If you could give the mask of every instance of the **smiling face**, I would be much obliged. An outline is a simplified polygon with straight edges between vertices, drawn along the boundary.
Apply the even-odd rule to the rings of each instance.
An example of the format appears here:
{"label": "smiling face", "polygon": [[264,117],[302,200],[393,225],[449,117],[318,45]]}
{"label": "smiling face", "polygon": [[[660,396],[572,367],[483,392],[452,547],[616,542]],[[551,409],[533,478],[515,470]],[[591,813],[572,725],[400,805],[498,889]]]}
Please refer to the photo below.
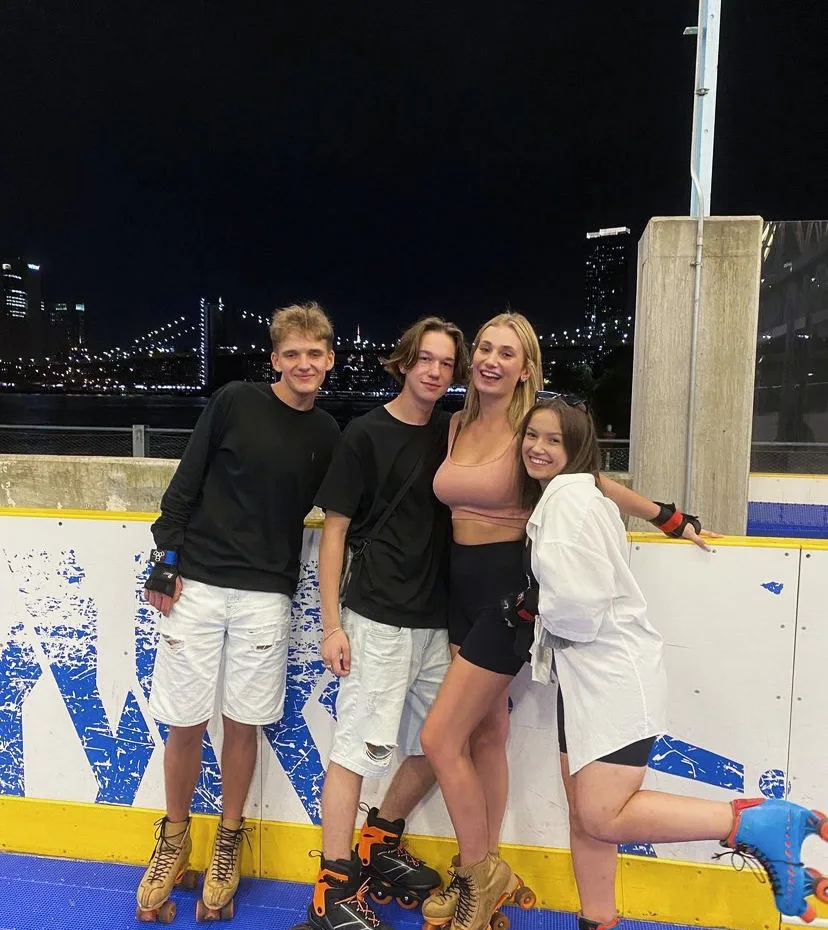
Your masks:
{"label": "smiling face", "polygon": [[454,380],[456,357],[456,343],[447,333],[436,330],[425,332],[420,342],[417,358],[412,368],[408,369],[399,366],[405,378],[403,391],[410,393],[418,402],[425,404],[433,404],[444,395]]}
{"label": "smiling face", "polygon": [[316,394],[324,382],[326,374],[333,367],[334,355],[324,339],[316,339],[307,334],[297,330],[291,330],[284,336],[271,357],[274,370],[280,373],[287,390],[299,400]]}
{"label": "smiling face", "polygon": [[474,386],[482,397],[494,398],[513,395],[516,386],[528,377],[525,356],[519,337],[513,328],[507,325],[488,326],[481,334],[474,351],[472,362],[472,373]]}
{"label": "smiling face", "polygon": [[567,463],[568,459],[563,440],[563,434],[559,414],[554,410],[541,408],[535,411],[532,415],[525,432],[522,444],[522,457],[524,465],[529,476],[539,481],[544,487],[563,470]]}

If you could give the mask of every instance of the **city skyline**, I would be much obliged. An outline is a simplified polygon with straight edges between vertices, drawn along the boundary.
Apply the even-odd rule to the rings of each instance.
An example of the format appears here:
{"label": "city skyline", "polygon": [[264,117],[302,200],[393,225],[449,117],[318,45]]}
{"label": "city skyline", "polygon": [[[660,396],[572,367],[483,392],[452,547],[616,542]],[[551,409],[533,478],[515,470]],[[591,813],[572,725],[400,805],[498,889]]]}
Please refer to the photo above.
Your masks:
{"label": "city skyline", "polygon": [[[157,329],[139,333],[138,337],[124,331],[118,345],[102,346],[93,329],[90,341],[85,301],[46,300],[43,295],[43,262],[29,263],[19,257],[8,261],[2,258],[2,275],[0,279],[0,361],[34,361],[80,353],[103,358],[142,346],[162,350],[165,343],[165,331],[178,320],[185,321],[188,314],[163,320]],[[608,301],[605,292],[615,285],[614,275],[626,281],[631,275],[631,252],[626,246],[623,254],[602,281],[603,269],[592,269],[589,254],[586,260],[586,275],[580,317],[564,328],[539,334],[541,339],[574,343],[578,339],[584,342],[597,340],[603,349],[602,332],[609,342],[631,339],[632,306],[626,288],[622,299],[614,301],[598,322],[590,301]],[[393,313],[388,313],[381,324],[365,336],[366,341],[384,345],[393,343],[401,330],[411,321],[393,321]],[[360,318],[346,322],[344,333],[333,313],[337,340],[360,342]],[[217,343],[218,332],[205,329],[201,320],[211,301],[201,296],[196,317],[209,341],[222,349],[235,348]],[[266,327],[270,316],[233,307],[239,315]],[[596,236],[611,235],[622,231],[629,234],[629,227],[586,234],[588,241]],[[206,351],[203,342],[192,346],[206,358],[212,357],[213,351]],[[225,307],[224,297],[213,298],[221,312]],[[201,371],[202,384],[208,380],[206,372]],[[265,348],[254,343],[250,344],[252,349]],[[156,346],[151,340],[156,334],[159,340]],[[196,327],[189,324],[189,329],[195,333]]]}

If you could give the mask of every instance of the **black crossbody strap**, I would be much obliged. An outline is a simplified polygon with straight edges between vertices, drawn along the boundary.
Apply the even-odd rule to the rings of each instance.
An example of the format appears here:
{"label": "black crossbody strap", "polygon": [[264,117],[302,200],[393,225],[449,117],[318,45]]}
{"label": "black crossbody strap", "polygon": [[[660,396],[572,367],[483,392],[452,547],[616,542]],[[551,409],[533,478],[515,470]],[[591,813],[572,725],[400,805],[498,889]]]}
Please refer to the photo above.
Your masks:
{"label": "black crossbody strap", "polygon": [[380,532],[418,476],[421,470],[427,453],[424,451],[393,499],[385,509],[363,542],[363,546],[379,536]]}

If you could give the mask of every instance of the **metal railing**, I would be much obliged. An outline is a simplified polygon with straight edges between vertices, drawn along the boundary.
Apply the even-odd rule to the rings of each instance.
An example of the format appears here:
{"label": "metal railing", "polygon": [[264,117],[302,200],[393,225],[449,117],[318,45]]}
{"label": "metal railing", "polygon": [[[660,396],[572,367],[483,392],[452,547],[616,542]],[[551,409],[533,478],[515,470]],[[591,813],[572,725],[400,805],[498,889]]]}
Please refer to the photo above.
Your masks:
{"label": "metal railing", "polygon": [[179,459],[183,453],[192,431],[187,429],[152,428],[139,424],[128,427],[112,427],[21,425],[0,424],[0,454],[103,456],[110,457],[145,457]]}
{"label": "metal railing", "polygon": [[[104,456],[146,457],[176,459],[181,457],[191,434],[191,429],[154,428],[138,424],[128,427],[53,426],[0,424],[0,454]],[[753,442],[751,456],[751,471],[755,473],[794,474],[828,474],[828,443],[795,443]],[[602,469],[607,472],[629,472],[629,440],[600,440]]]}

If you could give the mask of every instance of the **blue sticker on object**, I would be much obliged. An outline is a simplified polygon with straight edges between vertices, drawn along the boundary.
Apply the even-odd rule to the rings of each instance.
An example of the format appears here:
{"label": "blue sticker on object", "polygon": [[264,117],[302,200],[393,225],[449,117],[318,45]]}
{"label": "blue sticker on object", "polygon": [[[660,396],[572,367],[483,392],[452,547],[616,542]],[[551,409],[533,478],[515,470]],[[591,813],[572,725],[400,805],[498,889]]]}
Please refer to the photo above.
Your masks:
{"label": "blue sticker on object", "polygon": [[770,769],[762,773],[759,779],[759,790],[764,797],[771,799],[783,800],[790,791],[790,783],[785,781],[785,774],[783,770],[779,769]]}
{"label": "blue sticker on object", "polygon": [[760,585],[765,589],[775,595],[780,595],[784,587],[783,583],[776,582],[768,582]]}

